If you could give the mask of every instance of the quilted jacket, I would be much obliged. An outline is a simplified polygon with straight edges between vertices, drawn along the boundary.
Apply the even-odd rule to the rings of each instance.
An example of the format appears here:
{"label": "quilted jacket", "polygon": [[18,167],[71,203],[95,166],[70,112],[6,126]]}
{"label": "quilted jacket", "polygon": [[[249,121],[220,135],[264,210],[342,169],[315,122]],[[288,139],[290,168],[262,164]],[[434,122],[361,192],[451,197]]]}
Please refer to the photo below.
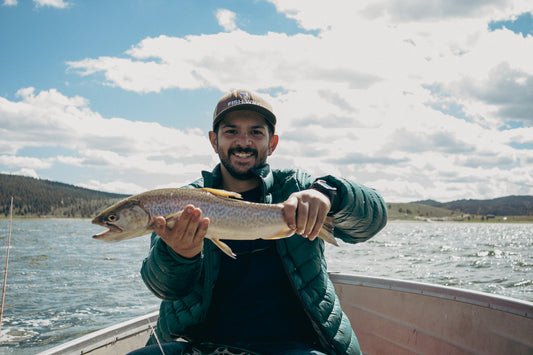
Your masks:
{"label": "quilted jacket", "polygon": [[[212,291],[217,279],[222,252],[212,243],[206,239],[202,253],[197,258],[189,259],[182,258],[164,243],[157,235],[153,234],[150,253],[143,262],[141,274],[146,285],[154,294],[163,300],[160,307],[160,315],[156,329],[159,340],[170,341],[177,338],[194,339],[194,333],[198,325],[204,321],[211,302]],[[320,343],[329,354],[360,354],[359,344],[347,317],[343,312],[331,282],[328,277],[324,255],[324,241],[318,238],[313,242],[296,235],[290,238],[281,239],[276,242],[277,249],[294,290],[297,294],[318,335]],[[381,197],[373,190],[344,179],[327,176],[321,178],[337,188],[337,195],[330,212],[334,219],[335,227],[334,231],[335,237],[349,243],[363,242],[370,238],[385,226],[387,218],[385,203]],[[277,203],[285,201],[293,192],[309,188],[314,180],[310,175],[296,170],[273,170],[267,165],[256,172],[262,183],[264,203]],[[187,187],[193,188],[202,187],[216,187],[221,185],[220,165],[211,172],[203,172],[203,177]]]}

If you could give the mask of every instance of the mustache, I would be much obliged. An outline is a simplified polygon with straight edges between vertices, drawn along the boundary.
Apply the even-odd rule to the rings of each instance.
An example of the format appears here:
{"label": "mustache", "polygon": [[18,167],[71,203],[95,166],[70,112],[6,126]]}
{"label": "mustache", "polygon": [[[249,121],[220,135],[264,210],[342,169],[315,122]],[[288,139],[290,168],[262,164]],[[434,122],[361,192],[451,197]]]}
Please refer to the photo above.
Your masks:
{"label": "mustache", "polygon": [[228,152],[230,155],[234,153],[242,153],[246,154],[250,153],[256,155],[257,155],[257,150],[253,149],[249,147],[244,148],[240,147],[236,147],[234,148],[230,148]]}

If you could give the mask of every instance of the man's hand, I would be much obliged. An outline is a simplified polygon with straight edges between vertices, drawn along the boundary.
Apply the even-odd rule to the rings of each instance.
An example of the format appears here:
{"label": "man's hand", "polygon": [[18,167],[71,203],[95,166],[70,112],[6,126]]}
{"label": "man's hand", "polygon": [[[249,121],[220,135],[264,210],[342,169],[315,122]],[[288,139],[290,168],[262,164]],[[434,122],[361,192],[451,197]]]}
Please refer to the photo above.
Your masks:
{"label": "man's hand", "polygon": [[308,189],[291,194],[289,198],[285,201],[283,210],[286,223],[291,229],[295,229],[296,233],[312,240],[317,237],[331,207],[331,203],[329,199],[325,194],[313,189]]}
{"label": "man's hand", "polygon": [[158,235],[178,254],[186,258],[191,258],[196,256],[202,251],[204,239],[208,228],[209,222],[209,218],[202,218],[202,213],[200,209],[188,204],[171,229],[168,228],[165,218],[161,216],[157,217],[154,224],[154,232]]}

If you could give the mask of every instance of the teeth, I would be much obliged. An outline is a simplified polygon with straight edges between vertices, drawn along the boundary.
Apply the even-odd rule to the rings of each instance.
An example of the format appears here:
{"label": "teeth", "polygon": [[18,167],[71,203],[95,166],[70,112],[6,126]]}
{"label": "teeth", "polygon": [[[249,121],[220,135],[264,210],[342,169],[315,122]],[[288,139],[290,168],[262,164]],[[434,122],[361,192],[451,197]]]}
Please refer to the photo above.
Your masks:
{"label": "teeth", "polygon": [[241,158],[246,158],[252,156],[252,154],[250,153],[233,153],[237,156]]}

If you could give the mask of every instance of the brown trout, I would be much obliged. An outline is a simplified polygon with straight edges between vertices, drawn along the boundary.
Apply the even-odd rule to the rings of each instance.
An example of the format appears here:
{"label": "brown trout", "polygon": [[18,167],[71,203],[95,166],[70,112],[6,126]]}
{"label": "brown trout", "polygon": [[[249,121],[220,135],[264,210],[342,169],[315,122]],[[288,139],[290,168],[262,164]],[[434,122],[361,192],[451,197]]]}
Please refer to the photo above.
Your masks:
{"label": "brown trout", "polygon": [[[164,216],[167,221],[167,225],[170,229],[184,209],[189,204],[201,209],[203,217],[208,217],[210,221],[206,236],[225,253],[230,257],[235,258],[234,252],[221,239],[233,240],[278,239],[290,237],[296,232],[287,226],[283,214],[283,204],[270,204],[254,203],[241,200],[240,194],[228,191],[206,188],[198,189],[176,188],[168,188],[149,191],[127,198],[108,208],[93,219],[92,223],[106,227],[109,229],[92,237],[107,242],[116,242],[145,235],[153,232],[154,221],[157,216]],[[338,246],[333,234],[333,220],[329,216],[319,234],[320,238],[332,244]]]}

